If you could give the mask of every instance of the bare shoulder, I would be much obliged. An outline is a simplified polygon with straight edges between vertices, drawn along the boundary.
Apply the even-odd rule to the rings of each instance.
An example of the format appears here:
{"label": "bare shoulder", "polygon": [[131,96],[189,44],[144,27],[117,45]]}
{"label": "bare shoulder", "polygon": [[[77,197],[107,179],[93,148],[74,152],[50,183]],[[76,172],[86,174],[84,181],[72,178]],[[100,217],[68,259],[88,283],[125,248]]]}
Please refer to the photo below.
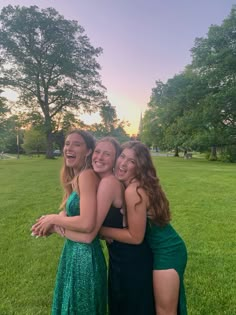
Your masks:
{"label": "bare shoulder", "polygon": [[118,186],[116,185],[121,185],[120,181],[112,174],[112,175],[107,176],[101,179],[100,183],[103,183],[105,185],[113,185],[114,187],[114,185]]}
{"label": "bare shoulder", "polygon": [[80,174],[80,177],[85,176],[93,176],[97,177],[97,176],[93,169],[89,168],[89,169],[82,170]]}
{"label": "bare shoulder", "polygon": [[144,189],[141,187],[139,187],[139,183],[137,182],[132,182],[134,183],[129,184],[125,191],[125,197],[128,198],[140,198],[140,196],[144,199],[146,200],[147,196],[145,189]]}
{"label": "bare shoulder", "polygon": [[84,182],[93,181],[97,183],[98,184],[100,180],[99,179],[97,175],[94,171],[93,169],[86,169],[82,171],[79,176],[79,180]]}
{"label": "bare shoulder", "polygon": [[119,191],[123,192],[124,191],[123,184],[113,175],[109,175],[111,176],[107,176],[103,178],[102,178],[99,184],[99,187],[106,190],[108,192],[113,192],[113,195],[118,193]]}
{"label": "bare shoulder", "polygon": [[98,189],[99,193],[99,195],[106,196],[106,198],[110,198],[111,201],[113,205],[119,207],[123,205],[124,189],[123,185],[115,176],[111,175],[112,176],[107,176],[101,179]]}

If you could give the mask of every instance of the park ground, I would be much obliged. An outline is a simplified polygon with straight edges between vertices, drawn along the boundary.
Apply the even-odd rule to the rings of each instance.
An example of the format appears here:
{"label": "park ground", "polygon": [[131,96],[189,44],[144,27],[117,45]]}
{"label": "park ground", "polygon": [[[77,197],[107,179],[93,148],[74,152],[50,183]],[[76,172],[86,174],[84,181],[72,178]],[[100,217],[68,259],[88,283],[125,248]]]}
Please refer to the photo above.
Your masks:
{"label": "park ground", "polygon": [[[191,159],[175,158],[171,156],[153,156],[158,175],[170,201],[172,213],[172,223],[186,243],[188,250],[188,263],[185,276],[185,281],[189,315],[236,315],[236,284],[234,274],[236,255],[235,225],[236,219],[236,164],[229,164],[218,162],[210,162],[204,159],[195,157]],[[0,160],[0,253],[0,315],[49,315],[56,272],[58,260],[64,240],[55,235],[41,239],[36,239],[31,236],[30,227],[41,214],[58,212],[62,192],[59,181],[59,175],[62,159],[47,160],[43,157],[20,157],[20,159],[13,159]]]}

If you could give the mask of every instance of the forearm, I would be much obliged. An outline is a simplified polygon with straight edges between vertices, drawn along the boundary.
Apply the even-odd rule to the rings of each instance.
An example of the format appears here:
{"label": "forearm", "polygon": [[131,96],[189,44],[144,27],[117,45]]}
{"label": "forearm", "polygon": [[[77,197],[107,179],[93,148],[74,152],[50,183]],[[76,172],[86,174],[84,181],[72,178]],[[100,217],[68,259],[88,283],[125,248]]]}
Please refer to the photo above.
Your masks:
{"label": "forearm", "polygon": [[121,228],[116,228],[102,227],[99,232],[103,237],[107,237],[120,242],[131,244],[138,244],[142,243],[144,236],[140,235],[134,236],[136,235],[132,235],[130,231],[126,228],[120,229]]}
{"label": "forearm", "polygon": [[80,232],[85,233],[92,233],[95,227],[95,222],[90,221],[85,219],[83,219],[79,216],[74,216],[70,217],[61,215],[58,215],[53,218],[53,224],[55,224],[67,230]]}
{"label": "forearm", "polygon": [[93,233],[82,233],[65,229],[64,232],[64,237],[65,237],[70,240],[76,242],[87,243],[91,243],[94,239],[96,236],[96,234],[92,232]]}
{"label": "forearm", "polygon": [[63,210],[59,212],[59,215],[63,216],[67,216],[67,214],[65,210]]}
{"label": "forearm", "polygon": [[94,231],[90,233],[86,233],[74,231],[62,228],[57,225],[53,225],[53,228],[51,229],[51,233],[55,233],[72,241],[77,242],[86,243],[90,243],[93,241],[97,234]]}

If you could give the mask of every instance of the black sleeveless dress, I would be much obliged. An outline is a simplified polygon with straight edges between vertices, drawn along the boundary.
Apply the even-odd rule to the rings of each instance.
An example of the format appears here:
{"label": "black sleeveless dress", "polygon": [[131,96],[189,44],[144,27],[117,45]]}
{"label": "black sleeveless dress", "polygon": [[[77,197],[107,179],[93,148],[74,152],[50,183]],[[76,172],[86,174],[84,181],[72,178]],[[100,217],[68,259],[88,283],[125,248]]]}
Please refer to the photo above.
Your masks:
{"label": "black sleeveless dress", "polygon": [[[145,240],[140,245],[133,245],[114,241],[110,244],[107,244],[109,255],[108,291],[109,315],[155,315],[155,308],[153,292],[152,277],[152,268],[153,260],[151,250]],[[111,207],[102,226],[119,228],[123,228],[123,216],[120,211],[120,208]]]}

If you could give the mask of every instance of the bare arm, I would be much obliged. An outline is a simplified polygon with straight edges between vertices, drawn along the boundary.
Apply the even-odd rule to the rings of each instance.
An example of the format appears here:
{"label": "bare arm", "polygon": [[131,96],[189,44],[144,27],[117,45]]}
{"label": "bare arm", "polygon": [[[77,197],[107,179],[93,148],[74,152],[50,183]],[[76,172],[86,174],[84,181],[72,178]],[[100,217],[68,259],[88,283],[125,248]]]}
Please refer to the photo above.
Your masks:
{"label": "bare arm", "polygon": [[111,238],[118,241],[131,244],[139,244],[143,241],[145,233],[146,227],[146,217],[147,201],[146,203],[147,198],[145,192],[139,188],[139,191],[143,198],[142,202],[135,206],[135,204],[139,202],[140,198],[136,191],[136,185],[131,184],[125,191],[125,197],[127,209],[128,228],[122,229],[105,227],[101,227],[100,234],[105,237]]}
{"label": "bare arm", "polygon": [[40,230],[41,231],[40,235],[45,235],[47,230],[50,225],[54,224],[63,228],[74,231],[79,231],[84,233],[88,233],[92,232],[96,225],[97,196],[96,198],[98,184],[99,180],[95,174],[92,170],[86,170],[81,173],[79,177],[80,199],[80,215],[71,217],[69,217],[62,214],[64,213],[47,215],[40,218],[37,223],[33,226],[32,230],[36,232]]}
{"label": "bare arm", "polygon": [[95,238],[98,233],[107,214],[111,206],[116,199],[120,202],[120,206],[122,206],[122,188],[120,183],[115,178],[111,177],[105,177],[100,181],[97,193],[97,210],[96,225],[93,231],[89,233],[81,233],[73,231],[65,230],[65,237],[70,239],[74,241],[89,243]]}

